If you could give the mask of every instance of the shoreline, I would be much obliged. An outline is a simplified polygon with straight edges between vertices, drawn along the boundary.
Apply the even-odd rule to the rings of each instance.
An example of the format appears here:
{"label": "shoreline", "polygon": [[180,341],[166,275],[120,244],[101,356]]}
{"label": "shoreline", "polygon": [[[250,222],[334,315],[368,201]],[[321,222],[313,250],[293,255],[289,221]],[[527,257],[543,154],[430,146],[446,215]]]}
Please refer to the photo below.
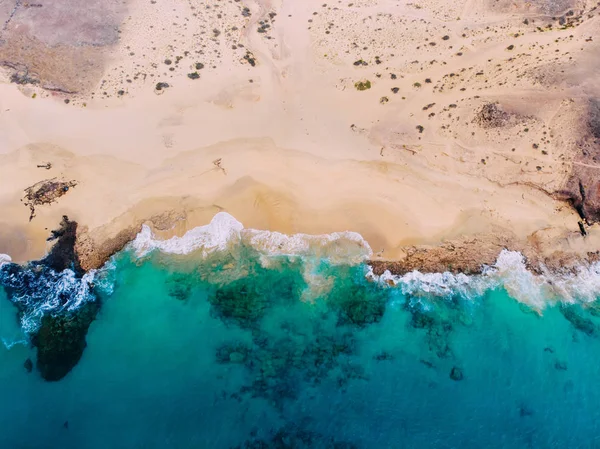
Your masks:
{"label": "shoreline", "polygon": [[[596,225],[587,236],[583,237],[574,231],[545,236],[545,241],[530,235],[525,242],[508,233],[483,234],[444,241],[437,245],[412,245],[399,248],[401,255],[393,259],[388,259],[372,251],[372,245],[359,234],[352,231],[335,232],[326,234],[289,234],[245,227],[236,218],[226,214],[247,234],[260,236],[262,243],[254,242],[268,255],[300,256],[305,253],[325,258],[333,257],[340,263],[355,264],[361,261],[372,268],[374,274],[380,276],[386,271],[395,276],[402,275],[415,271],[422,273],[481,274],[486,266],[493,266],[503,250],[516,251],[523,255],[527,269],[534,274],[550,273],[555,274],[575,273],[578,268],[587,266],[600,260],[600,251],[591,249],[597,246],[600,239],[600,231]],[[208,241],[220,238],[230,232],[227,228],[219,230],[214,224],[213,216],[209,222],[190,228],[186,220],[172,212],[167,214],[158,214],[149,219],[125,228],[119,228],[117,233],[103,240],[85,230],[78,232],[74,241],[74,249],[78,263],[85,272],[101,268],[109,259],[139,238],[145,226],[156,241],[165,243],[174,239],[183,242],[193,234],[205,228]],[[353,255],[353,250],[344,250],[340,253],[329,253],[318,245],[312,249],[302,249],[304,244],[311,241],[345,240],[350,233],[350,244],[355,238],[364,249]],[[191,241],[189,251],[194,252],[204,248],[205,243]],[[552,234],[551,230],[545,230],[547,234]],[[208,252],[213,250],[209,243]]]}

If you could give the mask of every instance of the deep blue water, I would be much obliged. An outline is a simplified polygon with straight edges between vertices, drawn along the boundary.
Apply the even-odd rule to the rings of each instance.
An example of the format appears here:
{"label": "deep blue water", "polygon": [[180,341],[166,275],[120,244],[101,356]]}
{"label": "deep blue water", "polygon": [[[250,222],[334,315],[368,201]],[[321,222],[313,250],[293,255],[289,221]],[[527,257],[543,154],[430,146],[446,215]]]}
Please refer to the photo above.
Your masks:
{"label": "deep blue water", "polygon": [[488,448],[600,448],[600,343],[595,305],[548,306],[541,314],[509,297],[503,289],[489,290],[478,298],[410,296],[365,279],[365,267],[330,266],[325,260],[313,262],[325,287],[308,296],[303,260],[286,260],[266,269],[252,253],[234,261],[176,259],[156,254],[139,261],[126,252],[117,257],[109,274],[113,292],[98,291],[101,308],[87,335],[87,347],[75,368],[59,382],[45,382],[34,367],[30,374],[23,365],[29,357],[35,364],[36,350],[28,344],[7,344],[25,338],[17,320],[17,311],[0,288],[0,335],[7,345],[0,345],[0,448],[12,449],[251,448]]}

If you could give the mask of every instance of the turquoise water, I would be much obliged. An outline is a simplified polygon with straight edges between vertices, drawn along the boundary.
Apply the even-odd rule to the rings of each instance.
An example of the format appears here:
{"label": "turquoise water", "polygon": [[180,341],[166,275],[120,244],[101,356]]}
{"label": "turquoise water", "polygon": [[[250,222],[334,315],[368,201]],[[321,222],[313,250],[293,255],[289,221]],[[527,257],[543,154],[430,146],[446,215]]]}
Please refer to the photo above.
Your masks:
{"label": "turquoise water", "polygon": [[600,322],[594,306],[550,306],[540,314],[509,297],[503,289],[489,290],[477,298],[411,296],[365,279],[365,266],[332,266],[325,260],[312,260],[306,277],[308,260],[280,258],[267,269],[251,251],[233,260],[167,256],[156,253],[139,261],[128,251],[117,257],[107,275],[112,289],[96,286],[100,310],[89,329],[86,348],[79,363],[60,382],[45,382],[34,368],[30,374],[23,364],[29,358],[35,362],[36,350],[27,344],[10,344],[25,338],[17,318],[17,311],[0,288],[0,375],[0,448],[181,449],[202,448],[600,448],[600,341],[597,327]]}

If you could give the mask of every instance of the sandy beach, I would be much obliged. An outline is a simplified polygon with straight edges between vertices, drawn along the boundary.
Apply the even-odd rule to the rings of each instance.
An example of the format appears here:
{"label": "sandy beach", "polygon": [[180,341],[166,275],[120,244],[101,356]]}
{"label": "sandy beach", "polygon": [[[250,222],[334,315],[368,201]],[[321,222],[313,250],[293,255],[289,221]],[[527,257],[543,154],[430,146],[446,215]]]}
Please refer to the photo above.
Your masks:
{"label": "sandy beach", "polygon": [[[0,4],[0,64],[4,68],[0,92],[0,250],[19,262],[40,257],[48,250],[47,237],[65,215],[79,224],[78,242],[84,268],[96,267],[138,233],[144,222],[165,238],[208,223],[218,211],[228,212],[247,227],[288,233],[322,234],[340,231],[360,232],[374,251],[373,260],[405,261],[418,250],[430,254],[400,268],[451,269],[447,253],[455,253],[468,266],[492,261],[503,247],[520,251],[534,261],[559,267],[590,258],[600,249],[600,185],[598,180],[600,147],[600,10],[595,2],[570,0],[555,2],[536,0],[520,6],[505,2],[368,0],[330,4],[313,1],[220,1],[212,3],[173,0],[110,2],[81,6],[55,1],[36,5],[16,1]],[[53,179],[76,184],[52,203],[36,205],[33,219],[23,201],[25,188]],[[428,256],[444,263],[427,265]],[[49,31],[63,23],[60,34]]]}

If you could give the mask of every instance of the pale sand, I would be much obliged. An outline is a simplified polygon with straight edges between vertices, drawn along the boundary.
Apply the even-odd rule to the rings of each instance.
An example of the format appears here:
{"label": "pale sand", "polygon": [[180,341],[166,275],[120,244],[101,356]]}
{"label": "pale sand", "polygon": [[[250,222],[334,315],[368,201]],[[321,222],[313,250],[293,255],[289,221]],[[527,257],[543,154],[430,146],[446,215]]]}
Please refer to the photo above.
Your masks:
{"label": "pale sand", "polygon": [[[226,210],[249,228],[316,234],[348,230],[359,232],[369,242],[377,258],[400,259],[409,245],[431,244],[481,234],[507,235],[518,246],[534,240],[541,251],[570,250],[583,253],[600,249],[599,225],[589,226],[586,240],[579,234],[578,215],[570,206],[549,196],[566,184],[577,158],[576,143],[583,102],[600,96],[598,45],[588,37],[600,38],[600,19],[595,11],[579,27],[534,33],[535,24],[523,25],[523,16],[538,17],[537,11],[489,11],[470,1],[447,2],[430,0],[414,4],[381,0],[364,0],[322,7],[324,1],[218,2],[220,18],[204,9],[203,3],[166,1],[157,6],[147,1],[131,1],[118,45],[107,48],[103,82],[93,92],[68,97],[72,102],[39,88],[0,83],[0,251],[19,261],[39,257],[48,249],[45,239],[66,213],[97,247],[121,231],[153,218],[154,226],[178,234],[209,221],[217,211]],[[31,223],[28,210],[20,201],[25,188],[43,179],[54,177],[78,181],[79,185],[52,205],[39,206]],[[509,125],[491,130],[472,122],[481,105],[496,100],[516,118]],[[255,32],[270,11],[278,13],[267,34]],[[204,55],[186,55],[171,73],[176,56],[202,47]],[[206,64],[197,80],[188,79],[197,61]],[[254,68],[241,58],[249,49],[259,63]],[[369,79],[373,87],[357,92],[354,82]],[[153,90],[159,80],[172,84],[161,95]],[[249,19],[238,12],[246,5],[253,12]],[[51,171],[35,167],[48,161],[54,165]],[[219,28],[218,37],[200,38]],[[569,64],[564,74],[557,70],[562,62]],[[224,171],[212,164],[219,157]],[[368,66],[352,64],[362,58]]]}

